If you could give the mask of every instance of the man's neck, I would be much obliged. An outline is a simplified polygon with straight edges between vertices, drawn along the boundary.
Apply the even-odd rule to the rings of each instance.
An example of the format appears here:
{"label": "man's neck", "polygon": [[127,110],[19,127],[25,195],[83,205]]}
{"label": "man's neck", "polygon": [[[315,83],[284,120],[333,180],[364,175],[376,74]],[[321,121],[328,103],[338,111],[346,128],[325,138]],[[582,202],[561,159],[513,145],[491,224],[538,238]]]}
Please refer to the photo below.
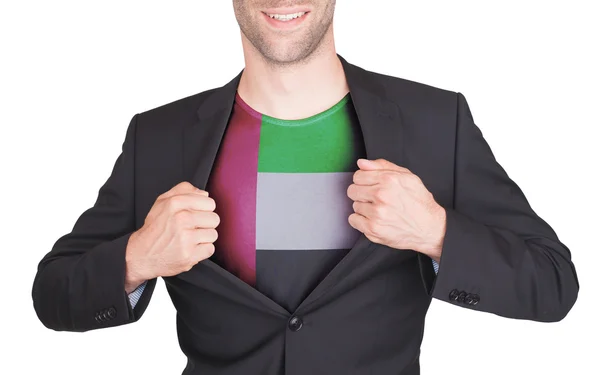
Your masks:
{"label": "man's neck", "polygon": [[245,102],[255,110],[266,115],[282,119],[299,119],[308,117],[321,112],[334,105],[348,93],[348,88],[341,62],[337,56],[334,47],[317,51],[308,61],[284,67],[274,66],[265,62],[262,56],[252,56],[256,51],[249,52],[245,50],[245,67],[238,88],[238,92]]}

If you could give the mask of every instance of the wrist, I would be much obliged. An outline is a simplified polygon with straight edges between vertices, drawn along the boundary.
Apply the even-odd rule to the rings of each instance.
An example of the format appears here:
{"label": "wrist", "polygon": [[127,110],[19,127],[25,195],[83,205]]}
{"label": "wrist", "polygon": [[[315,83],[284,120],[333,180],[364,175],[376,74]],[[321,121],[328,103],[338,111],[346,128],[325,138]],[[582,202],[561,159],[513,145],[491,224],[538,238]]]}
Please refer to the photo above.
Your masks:
{"label": "wrist", "polygon": [[429,257],[439,263],[441,257],[443,245],[444,240],[446,232],[446,211],[443,207],[439,206],[439,208],[435,214],[432,223],[432,229],[429,236],[424,242],[425,244],[421,252]]}
{"label": "wrist", "polygon": [[139,232],[135,232],[130,236],[125,253],[125,279],[124,281],[125,291],[129,294],[135,290],[141,284],[149,278],[144,275],[140,266],[138,251],[137,251],[139,239],[138,240]]}

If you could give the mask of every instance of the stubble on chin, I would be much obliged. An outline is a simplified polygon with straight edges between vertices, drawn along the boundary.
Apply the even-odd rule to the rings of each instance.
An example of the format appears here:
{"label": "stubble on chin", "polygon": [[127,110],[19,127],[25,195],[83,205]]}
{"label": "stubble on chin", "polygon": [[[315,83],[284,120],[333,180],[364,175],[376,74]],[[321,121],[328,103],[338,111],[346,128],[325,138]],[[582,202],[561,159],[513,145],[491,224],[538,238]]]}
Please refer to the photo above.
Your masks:
{"label": "stubble on chin", "polygon": [[267,35],[261,31],[259,26],[262,22],[260,13],[255,19],[250,13],[246,6],[244,1],[240,1],[235,11],[237,20],[241,31],[247,40],[254,48],[259,56],[271,67],[280,69],[294,65],[307,63],[310,59],[318,54],[328,31],[332,26],[333,11],[335,2],[331,4],[322,20],[314,21],[310,28],[304,31],[302,36],[297,37],[284,47],[280,48],[269,42]]}

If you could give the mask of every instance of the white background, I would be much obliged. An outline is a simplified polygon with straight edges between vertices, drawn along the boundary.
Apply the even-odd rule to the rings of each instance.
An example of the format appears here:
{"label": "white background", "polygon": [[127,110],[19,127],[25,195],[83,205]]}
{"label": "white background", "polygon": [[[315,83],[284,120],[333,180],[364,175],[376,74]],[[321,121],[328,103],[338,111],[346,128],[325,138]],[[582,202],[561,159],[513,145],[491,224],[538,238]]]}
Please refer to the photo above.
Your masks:
{"label": "white background", "polygon": [[[240,37],[230,1],[53,1],[2,2],[0,10],[1,65],[0,74],[0,114],[2,270],[0,282],[3,287],[0,314],[2,352],[0,373],[123,374],[179,374],[186,362],[178,346],[175,329],[175,313],[161,279],[145,316],[135,324],[84,333],[53,332],[37,321],[30,294],[37,263],[59,237],[70,231],[77,217],[94,202],[119,153],[130,118],[137,113],[228,82],[243,68]],[[571,249],[581,285],[579,299],[566,320],[552,324],[512,320],[469,310],[434,300],[427,318],[421,361],[423,374],[598,374],[598,279],[600,206],[598,202],[599,144],[599,29],[593,1],[505,1],[495,4],[479,1],[410,2],[389,0],[339,1],[334,22],[338,52],[350,62],[368,69],[463,93],[469,102],[476,121],[501,164],[524,191],[535,211],[553,227],[563,242]]]}

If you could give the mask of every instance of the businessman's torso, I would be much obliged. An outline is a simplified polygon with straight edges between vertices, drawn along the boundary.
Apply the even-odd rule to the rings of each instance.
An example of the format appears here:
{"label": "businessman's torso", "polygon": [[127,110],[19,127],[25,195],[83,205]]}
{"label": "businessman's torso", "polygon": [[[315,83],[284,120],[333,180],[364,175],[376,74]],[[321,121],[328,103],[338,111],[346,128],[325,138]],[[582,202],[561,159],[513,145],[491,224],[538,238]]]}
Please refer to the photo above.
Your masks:
{"label": "businessman's torso", "polygon": [[[233,258],[241,255],[231,250],[241,238],[235,238],[235,223],[224,217],[226,224],[231,228],[224,239],[217,243],[215,255],[183,274],[164,279],[176,310],[180,344],[189,361],[186,373],[247,374],[287,374],[371,374],[417,374],[419,349],[422,339],[425,315],[431,300],[426,291],[420,268],[422,264],[417,253],[409,250],[398,250],[370,242],[364,235],[357,235],[338,258],[332,257],[328,267],[321,266],[322,275],[299,284],[295,303],[286,303],[285,294],[311,265],[298,263],[297,274],[274,277],[279,256],[287,251],[281,243],[261,250],[256,226],[252,257],[256,286],[246,280],[243,272],[236,273]],[[420,177],[441,206],[451,206],[456,98],[451,93],[419,84],[365,72],[355,67],[351,71],[350,87],[365,154],[370,159],[383,158],[408,168]],[[139,114],[135,150],[135,193],[136,227],[140,227],[157,196],[184,180],[210,192],[219,207],[219,194],[225,194],[225,214],[234,192],[219,192],[226,180],[219,170],[225,171],[223,148],[227,141],[238,76],[225,87],[200,94]],[[279,207],[272,207],[271,214],[259,218],[257,210],[259,188],[255,181],[253,216],[256,222],[275,226],[287,217],[272,222]],[[259,178],[260,162],[257,158],[253,172],[255,179]],[[267,283],[260,286],[261,259]],[[261,251],[268,252],[272,259],[259,258]],[[340,207],[337,219],[344,215],[346,207]],[[264,159],[265,175],[271,161]],[[293,264],[286,264],[288,272],[294,269]],[[288,285],[272,284],[288,280]],[[264,243],[272,245],[274,240],[266,239]]]}

